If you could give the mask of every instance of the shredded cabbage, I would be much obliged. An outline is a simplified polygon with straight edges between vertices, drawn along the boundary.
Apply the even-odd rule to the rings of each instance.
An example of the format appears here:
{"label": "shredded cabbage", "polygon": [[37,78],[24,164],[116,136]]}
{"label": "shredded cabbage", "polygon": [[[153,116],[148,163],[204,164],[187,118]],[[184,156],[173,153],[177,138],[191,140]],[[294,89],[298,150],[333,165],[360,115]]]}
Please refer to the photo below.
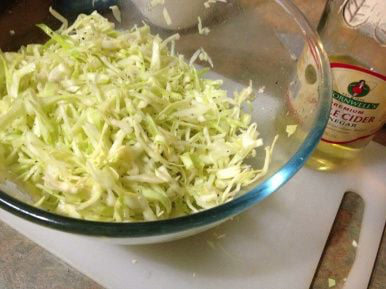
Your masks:
{"label": "shredded cabbage", "polygon": [[297,125],[287,125],[286,127],[286,131],[288,135],[288,137],[289,137],[295,133],[297,128]]}
{"label": "shredded cabbage", "polygon": [[213,207],[232,200],[242,188],[263,177],[267,170],[273,147],[265,147],[266,161],[262,169],[255,169],[244,161],[249,157],[263,152],[263,140],[259,136],[256,123],[251,123],[251,116],[240,107],[254,97],[250,86],[228,98],[226,90],[221,89],[222,81],[204,79],[205,69],[199,70],[185,62],[183,56],[172,54],[167,46],[179,38],[177,34],[165,40],[151,34],[148,26],[135,27],[128,31],[117,31],[109,21],[95,12],[90,15],[80,15],[70,27],[60,15],[54,14],[63,24],[57,32],[42,24],[38,26],[51,38],[44,44],[31,44],[21,48],[18,52],[0,52],[0,162],[9,173],[33,198],[35,205],[49,211],[73,217],[91,220],[124,222],[165,219],[189,214]]}
{"label": "shredded cabbage", "polygon": [[210,29],[207,27],[203,27],[201,17],[198,17],[198,30],[199,34],[204,35],[208,35],[210,33]]}
{"label": "shredded cabbage", "polygon": [[211,3],[212,4],[215,4],[217,2],[227,3],[227,0],[209,0],[205,2],[204,3],[205,8],[210,8]]}
{"label": "shredded cabbage", "polygon": [[172,23],[172,21],[169,13],[166,7],[164,7],[163,10],[163,16],[166,23],[166,24],[170,26]]}
{"label": "shredded cabbage", "polygon": [[122,23],[121,12],[118,6],[116,5],[114,5],[109,7],[111,10],[115,19],[118,23]]}

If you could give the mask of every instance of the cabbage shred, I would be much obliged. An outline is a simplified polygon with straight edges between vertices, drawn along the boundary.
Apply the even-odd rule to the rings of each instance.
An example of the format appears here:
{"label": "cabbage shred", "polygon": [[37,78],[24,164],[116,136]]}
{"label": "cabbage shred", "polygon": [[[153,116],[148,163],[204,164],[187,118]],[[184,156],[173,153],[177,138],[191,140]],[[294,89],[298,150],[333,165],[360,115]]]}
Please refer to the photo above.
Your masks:
{"label": "cabbage shred", "polygon": [[242,188],[254,182],[266,173],[267,165],[257,170],[244,162],[247,158],[255,155],[257,149],[269,159],[273,148],[262,149],[263,142],[259,136],[256,123],[251,123],[251,116],[241,110],[241,105],[253,99],[251,86],[234,93],[234,97],[228,97],[226,91],[221,89],[222,81],[202,78],[206,70],[199,70],[185,62],[183,56],[170,53],[168,46],[176,37],[165,40],[151,34],[148,25],[121,32],[114,29],[114,25],[95,12],[90,15],[80,15],[70,27],[65,22],[57,32],[42,24],[38,26],[51,38],[44,44],[30,44],[15,52],[0,53],[0,163],[13,179],[29,193],[38,207],[67,216],[91,220],[126,222],[165,219],[189,214],[213,207],[232,200]]}

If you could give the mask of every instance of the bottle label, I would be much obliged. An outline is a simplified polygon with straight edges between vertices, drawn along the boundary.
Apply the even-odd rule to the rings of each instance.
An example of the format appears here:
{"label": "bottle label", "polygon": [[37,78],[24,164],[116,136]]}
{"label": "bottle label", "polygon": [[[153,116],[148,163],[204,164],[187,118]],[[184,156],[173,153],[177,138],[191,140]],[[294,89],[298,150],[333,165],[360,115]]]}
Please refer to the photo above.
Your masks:
{"label": "bottle label", "polygon": [[386,113],[386,76],[380,74],[357,66],[339,63],[331,63],[333,82],[333,99],[329,122],[321,140],[331,143],[342,144],[346,144],[372,136],[382,126],[385,121]]}
{"label": "bottle label", "polygon": [[355,29],[359,29],[363,33],[374,39],[382,45],[386,45],[386,0],[346,0],[343,12],[343,16],[346,23],[349,27]]}

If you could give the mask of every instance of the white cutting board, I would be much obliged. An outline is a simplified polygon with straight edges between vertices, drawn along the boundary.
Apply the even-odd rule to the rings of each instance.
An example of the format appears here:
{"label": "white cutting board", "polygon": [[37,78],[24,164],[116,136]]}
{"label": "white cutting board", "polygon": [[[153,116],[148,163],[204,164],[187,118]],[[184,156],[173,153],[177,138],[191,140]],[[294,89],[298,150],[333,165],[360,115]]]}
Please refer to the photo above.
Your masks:
{"label": "white cutting board", "polygon": [[[355,162],[349,169],[335,173],[321,173],[303,168],[288,184],[261,203],[240,216],[212,230],[190,238],[165,244],[140,246],[119,246],[55,231],[32,224],[0,210],[0,219],[107,288],[120,289],[152,289],[159,288],[178,289],[182,288],[197,289],[213,288],[272,289],[305,289],[309,287],[345,190],[352,190],[361,194],[366,202],[365,212],[356,261],[345,287],[362,289],[367,287],[386,217],[386,148],[372,142],[363,153],[363,158]],[[222,233],[225,237],[217,239]]]}

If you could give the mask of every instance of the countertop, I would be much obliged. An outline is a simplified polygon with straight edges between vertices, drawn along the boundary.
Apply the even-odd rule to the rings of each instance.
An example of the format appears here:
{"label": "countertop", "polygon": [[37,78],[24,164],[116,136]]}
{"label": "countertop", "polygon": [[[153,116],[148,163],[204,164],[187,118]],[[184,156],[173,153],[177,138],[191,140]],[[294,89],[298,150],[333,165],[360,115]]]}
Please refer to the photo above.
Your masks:
{"label": "countertop", "polygon": [[[0,289],[14,289],[18,288],[41,289],[45,288],[50,289],[98,289],[102,287],[69,266],[48,252],[0,221]],[[310,288],[315,289],[329,288],[327,280],[331,273],[335,274],[336,284],[335,288],[342,288],[346,276],[355,257],[355,251],[351,240],[360,233],[361,216],[363,208],[363,202],[352,193],[348,193],[345,197],[333,227],[317,272]],[[384,234],[380,247],[369,289],[383,289],[386,283],[386,238]],[[305,14],[313,26],[317,25],[326,0],[293,0]],[[384,129],[376,136],[376,141],[386,145],[386,129]],[[31,1],[33,5],[39,1]],[[40,1],[46,3],[50,1]]]}

